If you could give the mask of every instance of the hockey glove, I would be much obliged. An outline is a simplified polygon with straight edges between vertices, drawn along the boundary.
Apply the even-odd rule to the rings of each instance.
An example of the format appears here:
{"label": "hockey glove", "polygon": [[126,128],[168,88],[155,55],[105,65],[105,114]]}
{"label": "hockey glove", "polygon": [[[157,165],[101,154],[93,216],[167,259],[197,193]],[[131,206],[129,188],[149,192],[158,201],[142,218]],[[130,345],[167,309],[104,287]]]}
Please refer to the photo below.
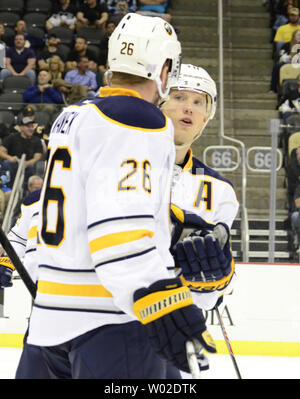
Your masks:
{"label": "hockey glove", "polygon": [[183,236],[182,232],[188,228],[190,232],[186,237],[174,244],[171,250],[174,257],[175,266],[183,283],[193,290],[207,292],[218,290],[222,290],[230,283],[234,270],[234,264],[231,251],[229,239],[229,230],[226,224],[220,223],[215,225],[207,222],[199,216],[176,207],[172,206],[177,213],[171,211],[171,218],[176,227],[181,226],[181,237]]}
{"label": "hockey glove", "polygon": [[14,269],[15,269],[13,265],[8,257],[2,256],[4,257],[0,257],[0,288],[4,288],[11,287],[12,285],[12,274]]}
{"label": "hockey glove", "polygon": [[160,280],[154,283],[147,288],[141,288],[134,293],[134,305],[133,309],[135,314],[139,320],[145,327],[151,343],[155,351],[163,357],[168,360],[181,370],[190,372],[187,360],[185,344],[188,340],[193,341],[198,354],[203,348],[209,352],[216,353],[215,343],[206,329],[205,320],[201,310],[194,303],[189,289],[183,286],[179,278],[174,279]]}

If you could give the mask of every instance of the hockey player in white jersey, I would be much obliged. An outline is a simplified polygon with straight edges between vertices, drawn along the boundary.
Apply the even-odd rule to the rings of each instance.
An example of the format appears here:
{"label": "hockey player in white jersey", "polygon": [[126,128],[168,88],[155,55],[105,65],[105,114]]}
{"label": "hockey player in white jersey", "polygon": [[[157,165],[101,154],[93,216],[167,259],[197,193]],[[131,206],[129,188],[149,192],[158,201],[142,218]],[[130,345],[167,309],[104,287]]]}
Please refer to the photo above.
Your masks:
{"label": "hockey player in white jersey", "polygon": [[[201,309],[210,310],[220,303],[226,289],[230,288],[235,277],[234,272],[234,263],[229,241],[229,231],[236,216],[239,206],[234,189],[231,182],[193,156],[191,146],[202,134],[209,120],[213,119],[216,111],[217,92],[215,83],[208,73],[203,68],[188,64],[182,64],[179,80],[171,87],[170,96],[161,106],[166,115],[171,118],[174,125],[174,137],[176,148],[176,162],[173,179],[171,200],[172,204],[173,236],[173,247],[176,269],[181,272],[180,276],[183,282],[191,288],[195,301]],[[168,378],[180,378],[180,373],[171,367],[168,371]],[[214,231],[215,236],[210,235]]]}
{"label": "hockey player in white jersey", "polygon": [[[8,233],[7,237],[16,253],[22,262],[32,281],[35,285],[37,278],[37,267],[34,256],[36,251],[37,237],[38,203],[41,190],[39,189],[27,195],[21,205],[21,210],[20,215],[15,224]],[[49,378],[49,373],[44,361],[39,347],[27,344],[27,331],[23,341],[23,349],[16,372],[16,379],[45,379]],[[14,270],[14,266],[5,254],[0,257],[0,288],[12,287],[12,275]],[[5,282],[2,276],[6,276]]]}
{"label": "hockey player in white jersey", "polygon": [[101,88],[99,98],[89,98],[65,109],[52,126],[49,143],[50,154],[40,201],[36,258],[38,262],[37,293],[30,319],[28,343],[41,348],[52,378],[166,378],[166,358],[181,369],[188,371],[184,342],[193,339],[198,347],[215,353],[215,346],[207,331],[202,311],[194,305],[190,290],[173,274],[174,262],[169,250],[170,242],[169,207],[171,179],[175,157],[173,142],[173,124],[155,105],[160,97],[167,96],[172,78],[177,80],[180,67],[180,44],[171,25],[160,19],[126,14],[110,38],[108,60],[110,69],[109,88]]}

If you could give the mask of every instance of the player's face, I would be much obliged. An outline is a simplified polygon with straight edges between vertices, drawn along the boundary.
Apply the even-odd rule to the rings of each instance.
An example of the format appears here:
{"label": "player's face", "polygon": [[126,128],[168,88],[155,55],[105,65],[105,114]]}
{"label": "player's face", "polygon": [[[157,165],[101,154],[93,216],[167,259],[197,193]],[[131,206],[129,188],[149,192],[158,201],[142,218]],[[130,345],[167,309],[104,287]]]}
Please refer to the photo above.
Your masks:
{"label": "player's face", "polygon": [[169,99],[164,104],[162,108],[166,115],[171,118],[175,129],[175,133],[174,136],[176,145],[187,144],[191,144],[196,136],[201,132],[207,121],[209,116],[210,105],[210,97],[204,93],[199,93],[186,90],[173,90],[170,93]]}

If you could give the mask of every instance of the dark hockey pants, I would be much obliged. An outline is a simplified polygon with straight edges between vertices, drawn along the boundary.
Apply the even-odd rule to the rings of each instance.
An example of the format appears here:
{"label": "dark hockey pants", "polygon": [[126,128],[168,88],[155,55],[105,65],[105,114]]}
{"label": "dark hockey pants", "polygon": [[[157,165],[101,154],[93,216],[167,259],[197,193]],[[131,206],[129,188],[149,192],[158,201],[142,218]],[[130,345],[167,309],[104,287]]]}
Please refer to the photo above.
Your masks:
{"label": "dark hockey pants", "polygon": [[[150,345],[143,326],[138,322],[132,322],[124,324],[107,325],[90,331],[63,344],[50,347],[39,347],[31,345],[27,345],[27,350],[32,351],[40,348],[41,353],[49,372],[49,378],[58,379],[160,379],[166,379],[166,362],[155,353]],[[29,364],[26,365],[26,360],[18,369],[21,376],[25,368],[32,369],[31,361],[29,356]],[[25,378],[37,378],[28,376]]]}

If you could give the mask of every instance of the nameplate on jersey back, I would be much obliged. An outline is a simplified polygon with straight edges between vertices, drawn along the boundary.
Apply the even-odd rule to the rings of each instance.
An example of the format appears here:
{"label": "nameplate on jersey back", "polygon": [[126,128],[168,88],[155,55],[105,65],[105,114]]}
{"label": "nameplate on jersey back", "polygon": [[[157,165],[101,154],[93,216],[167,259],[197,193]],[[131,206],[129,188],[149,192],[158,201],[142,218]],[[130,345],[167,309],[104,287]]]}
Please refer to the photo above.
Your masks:
{"label": "nameplate on jersey back", "polygon": [[75,119],[78,115],[80,113],[73,111],[66,111],[61,114],[56,120],[53,125],[51,130],[51,134],[61,134],[68,135],[72,125]]}

